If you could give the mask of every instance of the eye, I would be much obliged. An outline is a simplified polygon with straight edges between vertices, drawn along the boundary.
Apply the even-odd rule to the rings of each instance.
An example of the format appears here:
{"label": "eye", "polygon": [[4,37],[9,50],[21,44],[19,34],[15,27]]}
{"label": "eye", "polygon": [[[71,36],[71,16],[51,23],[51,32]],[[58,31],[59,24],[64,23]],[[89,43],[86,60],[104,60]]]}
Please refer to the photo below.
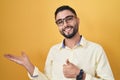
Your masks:
{"label": "eye", "polygon": [[66,16],[66,21],[70,21],[73,20],[73,16],[68,16],[67,18]]}
{"label": "eye", "polygon": [[56,24],[60,24],[64,22],[60,19],[61,20],[57,20],[56,23]]}

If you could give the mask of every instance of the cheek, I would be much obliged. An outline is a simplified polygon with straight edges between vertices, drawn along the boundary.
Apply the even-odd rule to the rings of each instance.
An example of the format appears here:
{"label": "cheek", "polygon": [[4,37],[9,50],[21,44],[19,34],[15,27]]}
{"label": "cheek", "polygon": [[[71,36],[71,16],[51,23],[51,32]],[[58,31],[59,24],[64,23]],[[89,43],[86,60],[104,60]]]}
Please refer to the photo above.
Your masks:
{"label": "cheek", "polygon": [[62,28],[60,27],[58,27],[59,32],[62,32]]}
{"label": "cheek", "polygon": [[75,27],[77,26],[78,28],[79,22],[78,23],[77,21],[73,23],[72,26]]}
{"label": "cheek", "polygon": [[79,22],[76,21],[74,21],[68,24],[70,25],[67,26],[74,26]]}
{"label": "cheek", "polygon": [[76,24],[80,25],[78,24],[80,23],[79,19],[77,19]]}
{"label": "cheek", "polygon": [[60,32],[63,28],[64,27],[58,27],[58,29]]}

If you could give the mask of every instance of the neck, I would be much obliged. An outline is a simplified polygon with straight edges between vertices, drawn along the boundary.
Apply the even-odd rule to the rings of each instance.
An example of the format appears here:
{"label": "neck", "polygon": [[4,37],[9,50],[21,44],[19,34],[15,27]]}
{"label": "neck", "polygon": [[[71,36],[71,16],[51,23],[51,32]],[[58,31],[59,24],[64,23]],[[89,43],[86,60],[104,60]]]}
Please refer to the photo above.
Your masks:
{"label": "neck", "polygon": [[70,48],[74,48],[76,45],[80,40],[80,34],[78,32],[75,36],[69,39],[67,38],[65,38],[65,46],[69,47]]}

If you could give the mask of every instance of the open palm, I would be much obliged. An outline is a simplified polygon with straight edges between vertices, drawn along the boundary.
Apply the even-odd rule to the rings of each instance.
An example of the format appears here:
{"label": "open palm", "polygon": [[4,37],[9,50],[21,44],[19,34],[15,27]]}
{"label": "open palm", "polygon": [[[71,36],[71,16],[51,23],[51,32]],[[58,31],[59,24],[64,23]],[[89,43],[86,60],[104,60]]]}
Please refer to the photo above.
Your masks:
{"label": "open palm", "polygon": [[26,52],[22,52],[21,55],[22,56],[15,56],[11,54],[5,54],[4,56],[8,59],[16,63],[21,65],[26,68],[27,71],[32,75],[34,70],[34,66],[30,61],[28,57],[25,53]]}
{"label": "open palm", "polygon": [[21,54],[21,56],[15,56],[11,54],[5,54],[4,56],[8,59],[16,63],[24,66],[28,63],[30,62],[28,57],[27,56],[23,51]]}

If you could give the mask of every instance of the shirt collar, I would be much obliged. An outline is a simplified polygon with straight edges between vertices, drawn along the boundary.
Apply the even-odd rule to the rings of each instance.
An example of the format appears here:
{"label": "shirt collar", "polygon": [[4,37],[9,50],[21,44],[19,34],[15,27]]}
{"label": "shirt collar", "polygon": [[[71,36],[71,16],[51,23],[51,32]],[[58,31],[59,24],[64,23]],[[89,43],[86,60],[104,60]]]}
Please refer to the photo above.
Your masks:
{"label": "shirt collar", "polygon": [[[80,46],[84,47],[86,45],[87,41],[81,34],[80,38],[81,36],[81,39],[76,46],[78,46],[76,47]],[[60,45],[60,49],[61,49],[65,48],[65,40],[63,40]]]}

